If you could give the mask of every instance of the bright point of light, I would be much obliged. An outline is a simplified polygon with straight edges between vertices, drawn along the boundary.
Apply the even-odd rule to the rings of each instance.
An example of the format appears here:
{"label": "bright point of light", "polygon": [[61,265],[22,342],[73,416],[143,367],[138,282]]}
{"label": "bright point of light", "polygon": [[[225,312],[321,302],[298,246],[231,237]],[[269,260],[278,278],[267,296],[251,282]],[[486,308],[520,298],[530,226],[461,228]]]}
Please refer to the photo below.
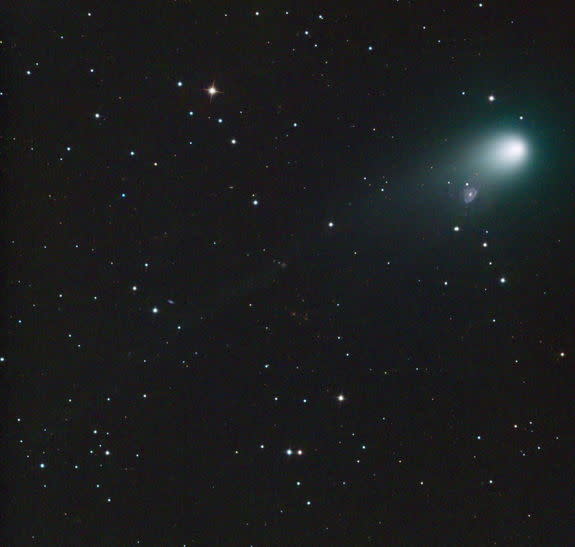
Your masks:
{"label": "bright point of light", "polygon": [[211,97],[218,93],[218,91],[213,83],[207,90],[207,91]]}
{"label": "bright point of light", "polygon": [[237,142],[235,138],[232,138],[230,142],[231,142],[232,145],[235,145]]}
{"label": "bright point of light", "polygon": [[153,313],[156,314],[160,311],[159,310],[157,307],[154,307],[152,310]]}
{"label": "bright point of light", "polygon": [[293,453],[292,449],[287,449],[286,452],[287,455],[289,456],[293,454]]}
{"label": "bright point of light", "polygon": [[459,226],[454,226],[453,231],[457,232],[461,231],[460,230]]}
{"label": "bright point of light", "polygon": [[259,201],[256,199],[255,198],[252,202],[253,205],[255,206],[259,205]]}
{"label": "bright point of light", "polygon": [[97,120],[98,119],[100,118],[100,114],[99,113],[95,113],[94,116]]}
{"label": "bright point of light", "polygon": [[301,449],[297,451],[297,454],[301,456],[302,454],[303,456],[303,452]]}
{"label": "bright point of light", "polygon": [[341,394],[337,396],[337,400],[340,402],[346,401],[345,400],[345,396],[342,394]]}
{"label": "bright point of light", "polygon": [[178,81],[177,84],[178,87],[182,87],[183,86],[183,82],[182,81]]}
{"label": "bright point of light", "polygon": [[334,222],[332,221],[331,221],[328,223],[328,227],[331,228],[335,227],[334,226]]}
{"label": "bright point of light", "polygon": [[506,278],[505,277],[501,277],[500,279],[500,283],[503,284],[507,283],[506,282]]}
{"label": "bright point of light", "polygon": [[495,101],[495,97],[494,95],[490,95],[488,98],[489,102],[493,102]]}

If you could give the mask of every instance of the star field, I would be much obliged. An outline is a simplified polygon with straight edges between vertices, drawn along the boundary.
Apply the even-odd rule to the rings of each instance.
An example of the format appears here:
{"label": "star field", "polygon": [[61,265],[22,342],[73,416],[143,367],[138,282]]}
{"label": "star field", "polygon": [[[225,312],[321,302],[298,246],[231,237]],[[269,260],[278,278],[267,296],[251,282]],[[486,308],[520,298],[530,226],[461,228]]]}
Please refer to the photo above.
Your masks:
{"label": "star field", "polygon": [[377,4],[228,4],[183,1],[129,3],[41,2],[34,0],[6,8],[0,46],[7,67],[0,86],[5,214],[2,367],[5,393],[4,545],[216,546],[419,545],[568,545],[574,497],[570,474],[573,436],[573,259],[572,110],[570,31],[560,8],[511,2],[442,2],[388,1]]}

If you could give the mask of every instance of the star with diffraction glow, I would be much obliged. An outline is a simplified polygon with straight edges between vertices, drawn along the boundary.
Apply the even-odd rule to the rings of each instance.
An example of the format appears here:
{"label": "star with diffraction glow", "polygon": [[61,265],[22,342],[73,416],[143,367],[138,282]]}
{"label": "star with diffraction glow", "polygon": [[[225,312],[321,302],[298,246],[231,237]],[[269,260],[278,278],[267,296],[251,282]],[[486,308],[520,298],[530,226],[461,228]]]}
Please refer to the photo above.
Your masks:
{"label": "star with diffraction glow", "polygon": [[210,101],[212,100],[215,95],[221,93],[216,87],[214,81],[211,86],[208,88],[206,90],[210,97]]}

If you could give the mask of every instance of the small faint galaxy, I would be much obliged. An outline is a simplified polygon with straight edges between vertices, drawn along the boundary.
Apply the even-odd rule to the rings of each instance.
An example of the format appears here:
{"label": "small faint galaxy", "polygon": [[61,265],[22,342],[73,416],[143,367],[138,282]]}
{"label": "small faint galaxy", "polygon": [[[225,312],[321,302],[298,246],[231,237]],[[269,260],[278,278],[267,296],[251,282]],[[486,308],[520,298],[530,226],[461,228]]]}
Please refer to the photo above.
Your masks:
{"label": "small faint galaxy", "polygon": [[475,200],[479,192],[478,189],[472,186],[468,186],[464,188],[463,193],[463,198],[465,203],[468,204]]}

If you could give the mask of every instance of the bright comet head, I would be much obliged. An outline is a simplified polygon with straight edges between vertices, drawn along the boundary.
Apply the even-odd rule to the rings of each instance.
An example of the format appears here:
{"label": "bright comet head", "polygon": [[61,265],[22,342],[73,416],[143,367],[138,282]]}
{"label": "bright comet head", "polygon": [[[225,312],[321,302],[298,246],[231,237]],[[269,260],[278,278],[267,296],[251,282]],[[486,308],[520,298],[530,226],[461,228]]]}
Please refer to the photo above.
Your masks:
{"label": "bright comet head", "polygon": [[489,176],[508,174],[519,169],[526,162],[529,152],[527,142],[522,136],[508,133],[496,135],[486,139],[475,152],[474,162],[476,170],[484,175]]}
{"label": "bright comet head", "polygon": [[500,145],[500,149],[498,155],[501,162],[511,165],[521,162],[525,157],[528,150],[524,141],[516,137],[512,137],[504,140]]}

